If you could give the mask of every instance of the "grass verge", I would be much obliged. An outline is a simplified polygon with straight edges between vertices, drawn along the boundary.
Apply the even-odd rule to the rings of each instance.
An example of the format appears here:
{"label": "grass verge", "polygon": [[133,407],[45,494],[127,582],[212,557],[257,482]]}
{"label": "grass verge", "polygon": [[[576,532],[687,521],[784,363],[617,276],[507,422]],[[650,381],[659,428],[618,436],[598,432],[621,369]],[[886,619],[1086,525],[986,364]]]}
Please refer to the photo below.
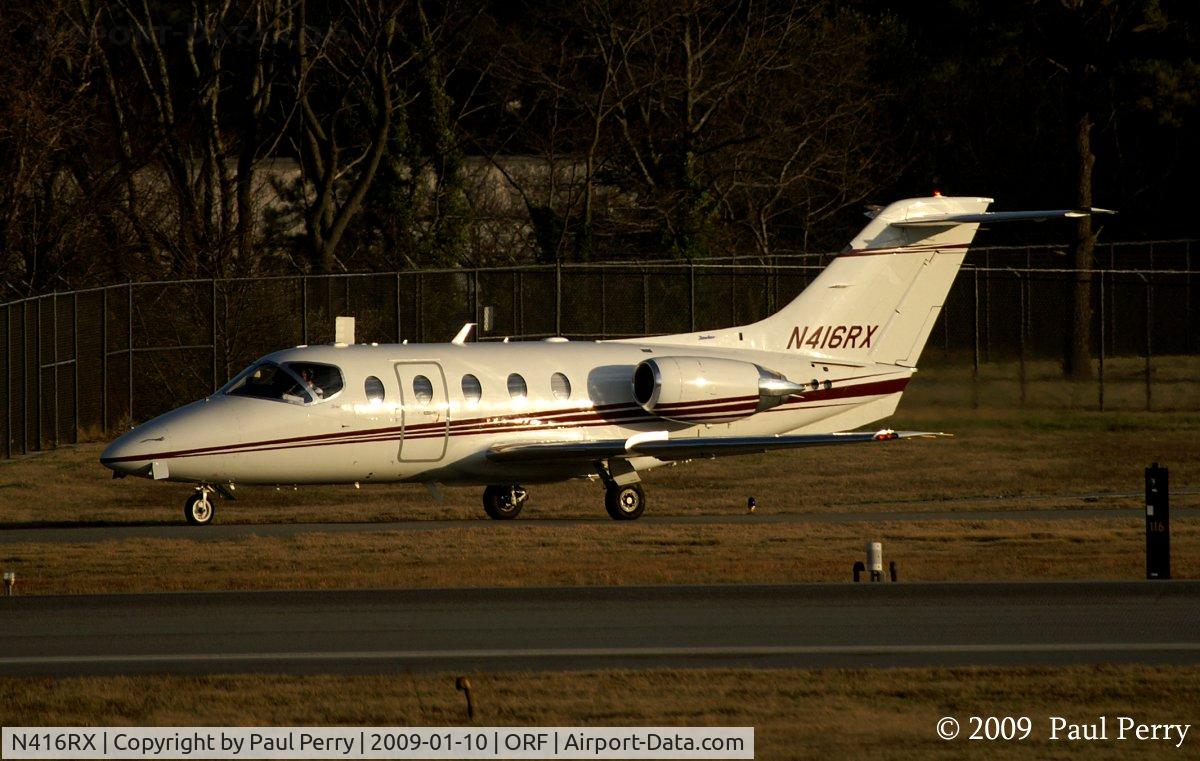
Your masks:
{"label": "grass verge", "polygon": [[[756,758],[919,758],[938,757],[1037,758],[1085,755],[1090,758],[1181,757],[1200,740],[1190,734],[1181,749],[1160,741],[1052,742],[1049,738],[1049,715],[1086,723],[1108,715],[1110,732],[1119,714],[1152,723],[1195,723],[1200,702],[1200,667],[1103,666],[1099,667],[836,670],[663,670],[472,674],[478,711],[476,725],[756,726]],[[0,700],[6,725],[367,725],[371,726],[468,725],[462,695],[454,690],[454,674],[399,674],[388,676],[281,676],[0,678]],[[935,734],[935,722],[949,714],[969,728],[969,716],[1030,716],[1033,735],[1023,742],[942,741]]]}
{"label": "grass verge", "polygon": [[[849,581],[852,562],[863,557],[865,540],[883,541],[886,561],[897,562],[900,581],[1079,579],[1138,579],[1144,577],[1144,530],[1139,512],[1125,519],[994,521],[917,521],[870,523],[652,524],[557,525],[548,521],[496,525],[476,522],[434,531],[304,533],[288,537],[247,537],[215,540],[137,539],[96,543],[0,544],[0,565],[17,573],[20,594],[105,593],[212,590],[608,585],[706,583],[771,583]],[[1173,575],[1180,579],[1200,576],[1200,527],[1182,522],[1173,530]]]}

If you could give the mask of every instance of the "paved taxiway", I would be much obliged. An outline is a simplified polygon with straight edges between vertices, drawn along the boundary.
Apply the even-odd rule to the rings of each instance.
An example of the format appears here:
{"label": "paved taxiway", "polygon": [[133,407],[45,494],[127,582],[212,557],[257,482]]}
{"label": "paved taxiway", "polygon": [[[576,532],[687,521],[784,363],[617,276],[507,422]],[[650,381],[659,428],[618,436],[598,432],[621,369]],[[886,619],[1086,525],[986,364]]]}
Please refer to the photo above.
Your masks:
{"label": "paved taxiway", "polygon": [[[214,524],[200,529],[180,523],[83,524],[0,528],[0,545],[26,542],[83,543],[129,539],[163,539],[220,540],[251,536],[284,537],[315,533],[362,533],[434,531],[475,527],[490,530],[503,529],[485,518],[473,521],[453,520],[412,520],[389,522],[263,524]],[[1143,521],[1141,508],[1089,508],[1056,509],[873,511],[767,514],[716,514],[689,516],[644,516],[638,523],[656,525],[746,525],[760,523],[821,523],[910,521],[961,521],[1119,519]],[[513,524],[517,526],[534,525],[573,526],[611,523],[607,516],[599,515],[593,519],[563,519],[532,517]],[[1172,516],[1177,519],[1200,517],[1200,507],[1172,508]]]}
{"label": "paved taxiway", "polygon": [[354,673],[418,669],[539,669],[670,666],[862,666],[1127,662],[1200,663],[1200,582],[738,585],[718,586],[214,593],[0,598],[3,629],[0,674],[281,671]]}

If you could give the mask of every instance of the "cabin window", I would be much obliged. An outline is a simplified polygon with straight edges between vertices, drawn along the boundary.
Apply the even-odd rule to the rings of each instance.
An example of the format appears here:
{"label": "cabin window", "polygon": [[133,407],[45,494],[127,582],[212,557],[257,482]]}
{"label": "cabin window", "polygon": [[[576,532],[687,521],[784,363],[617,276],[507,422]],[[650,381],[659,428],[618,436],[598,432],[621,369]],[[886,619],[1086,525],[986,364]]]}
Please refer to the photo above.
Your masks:
{"label": "cabin window", "polygon": [[565,400],[569,398],[571,394],[571,385],[569,380],[562,372],[556,372],[551,377],[551,389],[555,398],[561,400]]}
{"label": "cabin window", "polygon": [[463,395],[467,402],[472,403],[476,403],[480,401],[482,393],[482,388],[479,380],[474,374],[467,374],[462,377],[461,386]]}
{"label": "cabin window", "polygon": [[523,399],[527,397],[528,393],[527,385],[525,380],[519,373],[513,373],[508,376],[507,385],[510,396],[514,399]]}
{"label": "cabin window", "polygon": [[429,378],[423,375],[416,375],[412,381],[414,396],[418,403],[422,405],[427,405],[432,401],[433,395],[433,386]]}
{"label": "cabin window", "polygon": [[341,371],[335,366],[316,363],[291,362],[280,365],[273,362],[260,362],[244,371],[223,387],[222,392],[227,395],[282,401],[295,404],[313,404],[331,397],[341,391],[343,384]]}
{"label": "cabin window", "polygon": [[378,377],[370,376],[364,381],[364,389],[368,402],[374,403],[383,401],[385,396],[385,390],[382,382]]}

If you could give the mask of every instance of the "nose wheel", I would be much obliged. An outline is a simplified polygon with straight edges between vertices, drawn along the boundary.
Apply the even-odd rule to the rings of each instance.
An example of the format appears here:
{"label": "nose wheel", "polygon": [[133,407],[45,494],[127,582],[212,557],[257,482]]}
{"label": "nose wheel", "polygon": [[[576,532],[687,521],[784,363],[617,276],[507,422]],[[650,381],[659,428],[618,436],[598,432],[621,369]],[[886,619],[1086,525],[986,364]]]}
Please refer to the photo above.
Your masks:
{"label": "nose wheel", "polygon": [[211,524],[215,514],[216,494],[203,486],[186,500],[184,510],[185,518],[190,525],[202,526]]}
{"label": "nose wheel", "polygon": [[518,516],[528,498],[528,493],[522,486],[515,484],[508,485],[493,485],[486,487],[483,496],[483,504],[486,514],[494,520],[511,520]]}

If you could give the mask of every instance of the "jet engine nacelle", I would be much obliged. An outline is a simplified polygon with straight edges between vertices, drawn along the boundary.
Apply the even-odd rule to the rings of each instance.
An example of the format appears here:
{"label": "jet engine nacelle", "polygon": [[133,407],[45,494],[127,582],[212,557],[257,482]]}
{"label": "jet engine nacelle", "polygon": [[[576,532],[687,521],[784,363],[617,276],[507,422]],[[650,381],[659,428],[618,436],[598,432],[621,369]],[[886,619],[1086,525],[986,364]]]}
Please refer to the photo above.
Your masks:
{"label": "jet engine nacelle", "polygon": [[749,362],[717,358],[668,356],[644,360],[635,369],[633,383],[635,400],[647,411],[662,418],[685,422],[727,422],[744,418],[783,403],[791,395],[801,393],[805,387],[788,380],[781,374]]}

